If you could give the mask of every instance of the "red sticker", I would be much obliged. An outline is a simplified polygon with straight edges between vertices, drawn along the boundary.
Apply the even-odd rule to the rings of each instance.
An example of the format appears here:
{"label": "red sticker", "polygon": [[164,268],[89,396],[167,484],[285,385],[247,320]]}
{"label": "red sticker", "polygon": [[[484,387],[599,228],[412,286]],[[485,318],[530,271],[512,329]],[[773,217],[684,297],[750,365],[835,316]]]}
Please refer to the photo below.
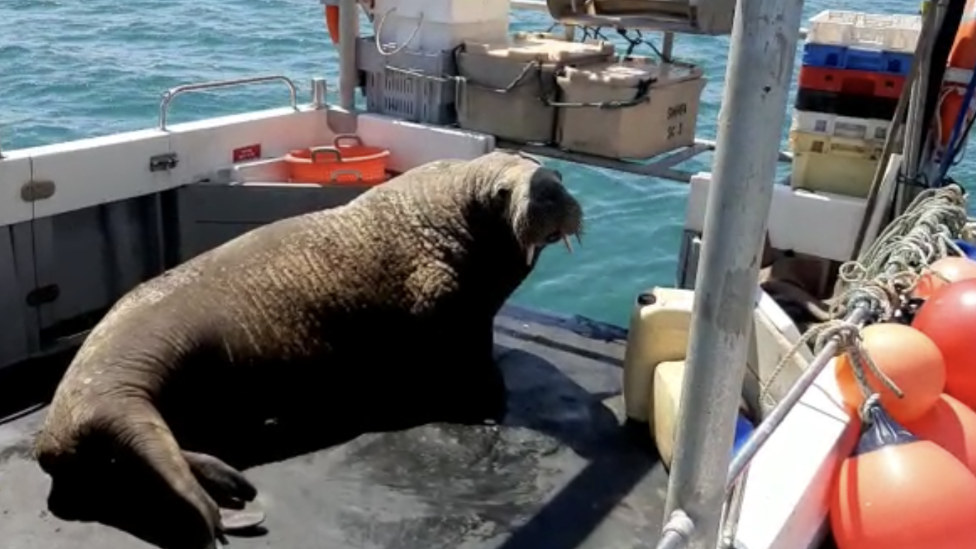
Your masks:
{"label": "red sticker", "polygon": [[238,148],[233,150],[233,162],[236,163],[260,158],[262,150],[261,144],[254,144]]}

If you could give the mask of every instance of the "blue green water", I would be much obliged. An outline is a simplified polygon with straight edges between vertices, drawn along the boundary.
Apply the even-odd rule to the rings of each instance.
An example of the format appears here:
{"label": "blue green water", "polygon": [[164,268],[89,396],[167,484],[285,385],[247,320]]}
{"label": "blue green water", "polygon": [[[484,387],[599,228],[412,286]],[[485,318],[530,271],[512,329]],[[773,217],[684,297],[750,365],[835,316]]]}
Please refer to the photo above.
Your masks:
{"label": "blue green water", "polygon": [[[318,0],[117,0],[1,0],[0,5],[0,144],[4,149],[21,148],[150,127],[156,124],[161,91],[180,84],[266,74],[284,74],[302,83],[314,76],[326,76],[335,88],[337,80],[337,54],[325,32]],[[545,252],[538,268],[514,299],[521,304],[624,324],[634,295],[644,288],[674,283],[679,238],[686,205],[686,185],[559,163],[569,185],[585,207],[587,229],[583,247],[572,256],[557,246]],[[171,123],[286,105],[285,90],[273,85],[182,96],[172,105]],[[714,139],[729,39],[680,36],[676,43],[676,56],[703,65],[709,83],[703,92],[698,136]],[[805,19],[827,8],[908,13],[916,11],[918,3],[898,0],[883,4],[858,0],[843,2],[808,1]],[[546,14],[515,12],[515,30],[543,30],[549,25]],[[709,170],[710,154],[683,165],[691,171]],[[965,160],[954,173],[960,180],[976,171],[975,165]]]}

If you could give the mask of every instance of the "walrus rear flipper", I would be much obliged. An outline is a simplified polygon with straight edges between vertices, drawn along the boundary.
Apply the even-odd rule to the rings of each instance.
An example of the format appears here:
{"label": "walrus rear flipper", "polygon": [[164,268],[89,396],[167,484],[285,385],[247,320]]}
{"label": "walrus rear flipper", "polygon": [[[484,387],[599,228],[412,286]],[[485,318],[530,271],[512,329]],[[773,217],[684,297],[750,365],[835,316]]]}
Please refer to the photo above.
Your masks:
{"label": "walrus rear flipper", "polygon": [[156,409],[148,401],[141,399],[129,399],[122,403],[113,403],[112,411],[102,416],[115,441],[119,444],[120,450],[145,466],[161,479],[182,502],[190,506],[201,521],[194,532],[188,525],[180,527],[188,533],[188,542],[195,548],[213,547],[215,538],[219,533],[221,520],[218,506],[196,479],[173,434]]}
{"label": "walrus rear flipper", "polygon": [[220,507],[221,521],[221,530],[228,533],[251,530],[264,522],[265,516],[262,511],[255,509],[245,509],[247,503],[253,501],[259,492],[241,472],[215,457],[202,453],[183,451],[183,456],[189,465],[193,473],[202,486]]}

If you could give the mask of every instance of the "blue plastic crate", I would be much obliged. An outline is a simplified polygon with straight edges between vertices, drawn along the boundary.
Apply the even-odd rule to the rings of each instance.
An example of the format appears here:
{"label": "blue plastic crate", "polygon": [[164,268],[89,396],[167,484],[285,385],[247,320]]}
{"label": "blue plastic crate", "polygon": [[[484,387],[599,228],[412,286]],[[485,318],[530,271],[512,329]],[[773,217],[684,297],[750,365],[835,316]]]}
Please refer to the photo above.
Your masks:
{"label": "blue plastic crate", "polygon": [[804,47],[802,64],[807,66],[838,69],[858,70],[907,76],[911,64],[912,54],[856,48],[844,46],[807,43]]}

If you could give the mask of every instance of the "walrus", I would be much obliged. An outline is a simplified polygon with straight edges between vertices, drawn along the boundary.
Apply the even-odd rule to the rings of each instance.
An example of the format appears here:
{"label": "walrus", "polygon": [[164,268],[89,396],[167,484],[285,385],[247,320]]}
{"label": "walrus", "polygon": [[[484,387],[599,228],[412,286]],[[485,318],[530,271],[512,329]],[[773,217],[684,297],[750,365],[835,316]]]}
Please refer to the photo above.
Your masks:
{"label": "walrus", "polygon": [[[89,474],[93,463],[126,458],[148,468],[191,512],[193,524],[178,525],[187,532],[187,548],[212,547],[229,525],[221,523],[221,508],[240,508],[258,492],[239,470],[217,457],[185,445],[174,425],[202,425],[212,433],[225,429],[229,420],[261,419],[269,413],[285,421],[317,410],[309,402],[330,402],[327,395],[363,392],[359,406],[386,402],[375,414],[394,414],[406,408],[454,404],[476,418],[495,418],[504,413],[505,384],[493,360],[493,319],[503,304],[532,271],[543,249],[552,244],[583,234],[583,208],[562,184],[561,174],[519,154],[495,152],[470,161],[450,160],[425,164],[366,192],[344,206],[285,219],[257,228],[149,280],[122,297],[93,329],[59,383],[34,447],[37,463],[52,479],[52,488]],[[419,379],[449,388],[423,398],[401,393],[420,384]],[[208,398],[220,404],[207,408]]]}

